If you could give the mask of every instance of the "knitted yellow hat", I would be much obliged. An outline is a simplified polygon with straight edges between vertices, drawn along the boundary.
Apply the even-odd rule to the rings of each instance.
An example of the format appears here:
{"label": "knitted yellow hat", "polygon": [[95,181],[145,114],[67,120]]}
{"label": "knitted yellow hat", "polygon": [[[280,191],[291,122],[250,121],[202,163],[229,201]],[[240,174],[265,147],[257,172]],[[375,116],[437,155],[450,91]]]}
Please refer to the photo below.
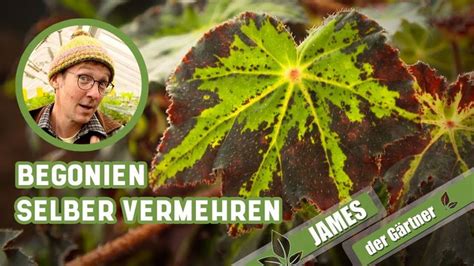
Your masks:
{"label": "knitted yellow hat", "polygon": [[110,70],[111,74],[110,82],[112,81],[114,76],[114,71],[113,62],[111,58],[100,42],[88,33],[82,30],[78,30],[73,33],[69,42],[60,47],[51,64],[48,75],[48,80],[56,74],[76,64],[87,61],[95,61],[103,64]]}

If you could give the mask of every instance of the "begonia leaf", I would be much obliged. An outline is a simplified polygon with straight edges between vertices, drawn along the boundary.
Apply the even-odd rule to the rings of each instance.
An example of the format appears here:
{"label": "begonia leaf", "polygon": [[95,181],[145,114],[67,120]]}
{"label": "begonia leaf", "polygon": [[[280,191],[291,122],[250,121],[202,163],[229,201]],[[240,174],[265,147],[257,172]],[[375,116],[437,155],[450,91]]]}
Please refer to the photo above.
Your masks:
{"label": "begonia leaf", "polygon": [[[463,74],[458,77],[457,81],[449,85],[445,78],[441,76],[433,69],[423,63],[419,63],[410,67],[410,71],[416,79],[418,84],[417,97],[421,104],[421,122],[425,128],[425,134],[419,138],[425,140],[417,143],[423,147],[419,152],[402,159],[389,170],[384,177],[391,195],[391,203],[395,208],[403,206],[417,196],[420,185],[428,180],[436,185],[432,189],[463,173],[474,166],[474,77],[472,73]],[[410,144],[400,146],[410,146]],[[393,153],[394,149],[389,149]]]}
{"label": "begonia leaf", "polygon": [[192,184],[198,182],[212,182],[222,177],[223,194],[227,196],[256,197],[261,196],[282,196],[286,207],[294,207],[303,197],[323,210],[373,182],[380,169],[379,160],[387,144],[407,136],[418,130],[418,126],[413,120],[417,119],[418,105],[414,96],[413,79],[399,59],[396,51],[386,44],[382,28],[373,21],[356,12],[343,12],[327,19],[323,26],[313,29],[302,43],[297,45],[283,23],[268,15],[246,13],[211,30],[187,54],[168,81],[167,90],[171,97],[171,105],[168,112],[171,125],[165,133],[150,171],[150,182],[152,186]]}
{"label": "begonia leaf", "polygon": [[[474,166],[474,76],[472,72],[460,75],[454,83],[448,84],[447,80],[426,64],[419,63],[410,67],[410,71],[417,80],[417,98],[422,105],[421,111],[421,121],[425,126],[424,136],[419,139],[426,139],[418,143],[424,146],[420,151],[401,160],[389,169],[384,177],[391,197],[391,207],[392,211],[405,206],[416,200],[461,174]],[[473,263],[473,234],[472,230],[474,226],[473,211],[467,213],[432,233],[419,240],[402,251],[404,255],[400,257],[403,264],[417,265],[421,263],[428,264],[439,263],[449,265],[469,265]],[[446,208],[453,208],[457,205],[455,196],[444,193],[440,199]],[[399,146],[412,146],[409,142]],[[389,148],[391,153],[396,149]]]}
{"label": "begonia leaf", "polygon": [[394,2],[383,5],[374,5],[365,7],[360,10],[364,14],[369,16],[380,24],[387,32],[391,36],[397,32],[400,28],[403,21],[420,24],[418,25],[422,26],[426,26],[426,18],[421,14],[422,8],[421,3],[413,2]]}

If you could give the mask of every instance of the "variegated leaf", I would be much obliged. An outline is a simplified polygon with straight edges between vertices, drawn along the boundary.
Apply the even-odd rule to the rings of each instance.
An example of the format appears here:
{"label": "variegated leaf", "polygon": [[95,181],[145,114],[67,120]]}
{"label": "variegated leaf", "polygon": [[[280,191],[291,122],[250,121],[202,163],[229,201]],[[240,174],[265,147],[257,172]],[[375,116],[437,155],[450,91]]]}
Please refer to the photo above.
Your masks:
{"label": "variegated leaf", "polygon": [[[417,141],[413,138],[387,148],[387,153],[400,155],[410,153],[412,154],[401,159],[386,172],[384,180],[391,198],[391,211],[401,208],[423,196],[474,166],[474,76],[472,72],[459,76],[456,82],[449,85],[445,78],[441,76],[433,69],[423,63],[419,63],[410,67],[410,72],[415,76],[417,83],[417,98],[422,105],[421,121],[425,126],[424,134],[419,135]],[[467,213],[399,252],[397,256],[402,264],[415,265],[424,264],[429,265],[433,264],[470,265],[474,262],[473,255],[474,240],[472,236],[473,220],[473,211]],[[445,192],[440,199],[446,208],[454,208],[458,203]]]}
{"label": "variegated leaf", "polygon": [[[474,81],[473,74],[469,73],[459,76],[456,82],[449,85],[445,78],[437,74],[435,70],[423,63],[419,63],[410,67],[410,71],[417,80],[417,98],[421,104],[421,122],[425,128],[425,135],[420,135],[418,140],[403,144],[396,148],[389,149],[391,154],[403,154],[416,146],[419,151],[404,158],[398,158],[398,162],[388,170],[384,178],[391,196],[392,209],[403,206],[409,201],[414,198],[421,183],[429,179],[438,186],[466,171],[474,166]],[[403,147],[412,147],[408,149]]]}
{"label": "variegated leaf", "polygon": [[301,198],[306,198],[323,210],[373,182],[380,169],[380,158],[387,144],[410,135],[419,128],[412,120],[417,118],[418,106],[414,96],[413,79],[401,63],[395,50],[386,45],[382,28],[373,21],[356,12],[344,12],[327,19],[324,25],[311,31],[306,39],[298,46],[283,24],[270,16],[246,13],[211,30],[188,53],[169,80],[167,89],[173,100],[168,112],[171,125],[165,133],[150,174],[151,185],[156,187],[168,184],[190,184],[198,182],[213,182],[216,177],[223,177],[223,194],[246,197],[269,196],[282,196],[286,207],[294,207]]}

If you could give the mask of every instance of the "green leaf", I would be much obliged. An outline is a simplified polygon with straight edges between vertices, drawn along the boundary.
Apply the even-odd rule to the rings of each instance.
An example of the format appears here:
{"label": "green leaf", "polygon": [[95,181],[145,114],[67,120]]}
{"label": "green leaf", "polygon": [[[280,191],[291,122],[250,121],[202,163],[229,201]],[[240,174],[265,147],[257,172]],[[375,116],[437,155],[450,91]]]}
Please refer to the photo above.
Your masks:
{"label": "green leaf", "polygon": [[227,0],[209,0],[203,8],[202,3],[182,2],[171,2],[164,5],[153,6],[141,15],[137,17],[130,23],[122,27],[123,31],[133,38],[142,41],[148,37],[161,37],[173,35],[185,34],[198,29],[211,27],[235,16],[245,11],[253,11],[267,12],[284,20],[296,23],[304,23],[307,21],[302,7],[295,0],[267,0],[263,1],[249,0],[241,0],[237,1]]}
{"label": "green leaf", "polygon": [[452,209],[453,207],[454,209],[457,204],[457,202],[450,202],[448,205],[448,207]]}
{"label": "green leaf", "polygon": [[130,23],[123,26],[122,29],[125,33],[140,43],[151,40],[149,38],[154,38],[172,35],[177,35],[186,33],[200,27],[201,22],[197,12],[199,12],[199,7],[194,4],[177,2],[178,3],[173,2],[163,5],[158,5],[150,7],[142,14],[138,16]]}
{"label": "green leaf", "polygon": [[390,36],[394,34],[399,30],[402,25],[403,20],[404,21],[412,23],[416,23],[421,26],[427,26],[425,17],[421,13],[422,6],[418,3],[410,2],[402,2],[396,3],[397,2],[389,4],[383,5],[378,5],[366,7],[361,9],[360,12],[370,17],[375,20],[385,29]]}
{"label": "green leaf", "polygon": [[207,2],[204,8],[197,4],[180,4],[174,3],[159,7],[153,7],[142,15],[138,17],[131,23],[123,27],[124,31],[136,39],[139,43],[139,47],[145,59],[148,70],[150,81],[164,82],[178,63],[197,40],[207,31],[212,27],[245,11],[252,11],[267,12],[287,21],[298,23],[304,23],[306,20],[304,11],[298,3],[294,0],[267,0],[263,1],[249,0],[236,1],[226,0],[212,0]]}
{"label": "green leaf", "polygon": [[205,34],[185,57],[169,80],[167,89],[173,100],[168,112],[171,125],[165,133],[150,174],[150,184],[155,187],[167,184],[190,184],[198,182],[212,182],[217,178],[223,178],[223,194],[253,197],[272,195],[283,197],[286,206],[295,206],[301,198],[306,198],[320,208],[325,209],[371,183],[379,173],[378,161],[386,144],[412,133],[417,125],[409,120],[417,117],[418,106],[414,98],[413,80],[398,58],[396,52],[386,44],[381,28],[374,22],[356,12],[344,12],[328,19],[322,27],[312,30],[307,38],[297,47],[291,35],[282,23],[270,16],[245,13]]}
{"label": "green leaf", "polygon": [[[416,23],[412,23],[407,21],[403,21],[399,29],[392,38],[393,44],[400,49],[400,56],[407,64],[414,64],[419,61],[423,61],[437,69],[441,74],[451,80],[461,73],[456,73],[454,54],[452,44],[448,38],[435,28],[426,28]],[[472,40],[458,38],[457,43],[460,55],[466,55],[460,58],[461,68],[467,70],[474,68],[474,57],[467,55],[472,54]]]}
{"label": "green leaf", "polygon": [[276,17],[283,19],[285,21],[290,21],[296,23],[305,23],[306,21],[304,11],[297,1],[279,0],[268,0],[264,1],[246,0],[235,1],[231,0],[220,0],[218,1],[210,1],[204,13],[203,19],[209,23],[215,24],[236,16],[245,11],[256,11],[269,13]]}
{"label": "green leaf", "polygon": [[448,205],[449,201],[450,203],[449,197],[446,191],[442,196],[441,199],[441,201],[444,206]]}
{"label": "green leaf", "polygon": [[96,7],[88,0],[81,1],[65,0],[60,0],[60,3],[71,10],[75,12],[79,15],[83,17],[88,17],[90,18],[95,17],[96,13]]}
{"label": "green leaf", "polygon": [[287,261],[289,255],[290,247],[290,243],[288,239],[284,236],[280,234],[276,231],[272,230],[272,247],[274,254],[275,254],[286,261]]}
{"label": "green leaf", "polygon": [[302,254],[301,250],[300,252],[298,252],[294,254],[290,257],[290,265],[295,265],[299,262],[300,262]]}
{"label": "green leaf", "polygon": [[274,257],[266,257],[259,260],[259,262],[263,265],[282,265],[282,264],[278,258]]}

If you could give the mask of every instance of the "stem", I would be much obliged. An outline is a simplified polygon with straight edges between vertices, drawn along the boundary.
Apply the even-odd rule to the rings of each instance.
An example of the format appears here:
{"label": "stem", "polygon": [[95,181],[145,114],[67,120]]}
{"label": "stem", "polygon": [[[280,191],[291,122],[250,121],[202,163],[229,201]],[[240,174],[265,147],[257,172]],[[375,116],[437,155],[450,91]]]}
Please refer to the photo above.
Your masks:
{"label": "stem", "polygon": [[170,224],[146,224],[131,230],[119,237],[109,242],[102,246],[100,246],[82,256],[76,258],[65,265],[68,266],[95,265],[108,263],[112,261],[116,258],[126,254],[132,251],[139,246],[165,229],[171,226]]}
{"label": "stem", "polygon": [[[90,265],[107,264],[135,250],[144,243],[155,237],[164,230],[172,226],[171,224],[145,224],[133,229],[102,246],[100,246],[93,250],[81,256],[74,259],[66,264],[66,266],[79,266]],[[221,196],[221,189],[220,185],[210,187],[208,190],[196,194],[199,197],[212,197]]]}
{"label": "stem", "polygon": [[456,40],[452,40],[451,43],[452,48],[453,52],[454,65],[455,69],[456,72],[454,76],[456,77],[458,75],[463,73],[463,69],[460,55],[459,46]]}

